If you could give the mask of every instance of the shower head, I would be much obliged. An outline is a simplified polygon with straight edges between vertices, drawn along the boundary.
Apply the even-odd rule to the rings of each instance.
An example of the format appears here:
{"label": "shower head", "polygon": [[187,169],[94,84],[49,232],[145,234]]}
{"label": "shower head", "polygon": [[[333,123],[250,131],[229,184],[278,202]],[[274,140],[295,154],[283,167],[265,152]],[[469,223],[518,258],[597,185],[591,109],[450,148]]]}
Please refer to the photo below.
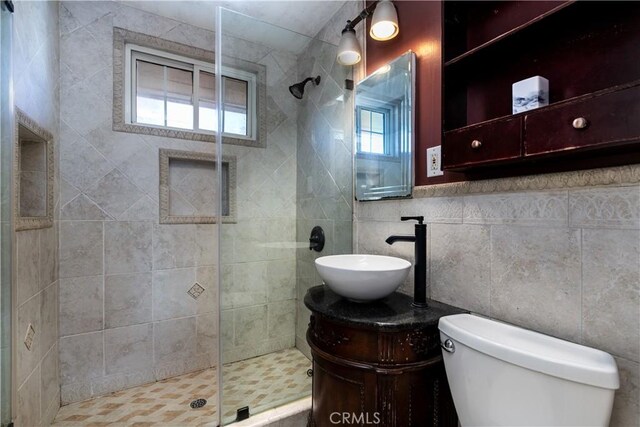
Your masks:
{"label": "shower head", "polygon": [[309,77],[304,80],[303,81],[290,86],[289,89],[290,93],[297,99],[302,99],[304,94],[304,89],[306,85],[309,81],[313,82],[316,87],[320,84],[321,78],[320,76],[314,77],[316,78]]}

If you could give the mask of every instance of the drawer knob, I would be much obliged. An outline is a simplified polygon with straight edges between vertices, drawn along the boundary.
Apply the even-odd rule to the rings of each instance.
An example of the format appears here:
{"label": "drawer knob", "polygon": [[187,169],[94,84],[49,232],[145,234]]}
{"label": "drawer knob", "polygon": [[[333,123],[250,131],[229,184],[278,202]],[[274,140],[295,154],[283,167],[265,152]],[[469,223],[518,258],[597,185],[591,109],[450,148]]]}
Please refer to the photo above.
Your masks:
{"label": "drawer knob", "polygon": [[474,149],[477,149],[481,147],[482,145],[481,141],[477,140],[473,140],[471,143],[471,147]]}
{"label": "drawer knob", "polygon": [[583,129],[587,127],[588,125],[588,120],[583,117],[579,117],[575,119],[574,119],[572,123],[573,128],[576,129]]}

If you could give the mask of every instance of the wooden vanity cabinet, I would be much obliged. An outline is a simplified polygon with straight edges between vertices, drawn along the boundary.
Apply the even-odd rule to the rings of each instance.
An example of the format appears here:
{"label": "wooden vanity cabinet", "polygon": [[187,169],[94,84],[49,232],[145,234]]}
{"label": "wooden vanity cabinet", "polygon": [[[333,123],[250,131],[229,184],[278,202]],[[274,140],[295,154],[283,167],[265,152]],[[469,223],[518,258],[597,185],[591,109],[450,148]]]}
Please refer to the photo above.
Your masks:
{"label": "wooden vanity cabinet", "polygon": [[[310,425],[320,427],[339,425],[402,427],[450,426],[457,427],[458,421],[446,377],[440,346],[438,320],[443,315],[461,313],[459,309],[431,301],[433,313],[418,321],[403,322],[407,315],[388,314],[385,326],[375,319],[368,322],[362,314],[354,313],[355,321],[345,319],[340,320],[334,309],[341,306],[343,314],[363,309],[362,305],[344,300],[321,287],[311,288],[304,302],[312,312],[307,337],[313,358],[313,389]],[[309,304],[310,295],[315,293],[316,298],[320,292],[332,300],[330,304]],[[384,301],[377,308],[369,307],[376,317],[384,316],[386,306]],[[401,294],[393,294],[412,311],[411,298]]]}

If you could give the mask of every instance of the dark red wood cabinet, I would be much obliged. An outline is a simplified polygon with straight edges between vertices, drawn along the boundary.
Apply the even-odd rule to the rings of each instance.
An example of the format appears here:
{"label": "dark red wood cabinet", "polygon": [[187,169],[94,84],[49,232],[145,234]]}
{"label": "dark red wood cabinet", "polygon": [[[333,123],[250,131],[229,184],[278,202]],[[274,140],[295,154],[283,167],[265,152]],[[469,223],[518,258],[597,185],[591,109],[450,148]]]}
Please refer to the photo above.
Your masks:
{"label": "dark red wood cabinet", "polygon": [[[313,405],[311,426],[322,427],[342,425],[398,427],[457,426],[457,417],[450,394],[439,346],[437,327],[401,332],[384,332],[351,327],[328,320],[321,315],[313,314],[307,337],[313,353]],[[428,340],[429,346],[416,348],[412,341],[416,342],[423,339]]]}
{"label": "dark red wood cabinet", "polygon": [[[444,24],[443,169],[467,172],[507,165],[513,175],[514,165],[519,165],[528,173],[549,172],[548,165],[564,163],[564,171],[569,160],[575,159],[576,168],[601,167],[639,161],[640,139],[640,68],[640,2],[570,1],[547,1],[543,2],[509,1],[458,2],[444,2]],[[511,114],[511,86],[514,82],[540,74],[550,81],[550,105],[514,115]]]}
{"label": "dark red wood cabinet", "polygon": [[312,313],[306,337],[313,357],[312,408],[309,425],[319,427],[341,425],[395,427],[425,427],[429,426],[458,427],[458,421],[447,380],[441,353],[438,323],[440,317],[465,311],[431,300],[427,309],[412,308],[410,296],[395,293],[383,300],[367,304],[350,302],[334,294],[324,286],[318,286],[310,289],[305,297],[305,304]]}

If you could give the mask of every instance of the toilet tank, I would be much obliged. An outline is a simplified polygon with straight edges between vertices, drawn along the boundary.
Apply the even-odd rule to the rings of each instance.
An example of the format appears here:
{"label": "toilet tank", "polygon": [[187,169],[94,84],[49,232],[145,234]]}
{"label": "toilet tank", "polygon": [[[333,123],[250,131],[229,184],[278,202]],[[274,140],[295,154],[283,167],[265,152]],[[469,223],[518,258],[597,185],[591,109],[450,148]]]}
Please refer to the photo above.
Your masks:
{"label": "toilet tank", "polygon": [[441,317],[439,325],[445,367],[455,406],[462,426],[608,426],[615,391],[619,386],[618,370],[613,357],[604,352],[503,323],[470,314]]}

